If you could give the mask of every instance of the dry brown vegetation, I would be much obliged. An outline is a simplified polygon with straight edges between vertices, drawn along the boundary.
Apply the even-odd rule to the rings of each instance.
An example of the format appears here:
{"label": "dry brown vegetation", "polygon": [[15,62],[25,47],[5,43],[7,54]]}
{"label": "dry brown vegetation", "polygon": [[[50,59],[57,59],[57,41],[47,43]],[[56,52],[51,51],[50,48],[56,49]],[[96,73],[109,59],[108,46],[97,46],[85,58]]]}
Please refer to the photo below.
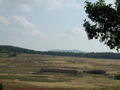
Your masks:
{"label": "dry brown vegetation", "polygon": [[[6,85],[10,86],[14,84],[14,85],[17,84],[17,86],[22,85],[26,85],[35,87],[50,88],[94,88],[105,87],[116,86],[120,86],[120,80],[116,80],[112,77],[117,74],[120,74],[120,60],[114,60],[102,59],[82,58],[72,57],[54,56],[42,55],[38,55],[20,54],[22,55],[18,55],[15,57],[0,57],[0,81]],[[48,72],[44,72],[36,73],[38,72],[42,69],[40,68],[59,68],[72,70],[76,70],[82,72],[82,73],[76,75],[75,74],[67,73],[60,73]],[[103,74],[99,74],[97,75],[95,74],[83,73],[85,71],[90,71],[92,70],[103,70],[107,73]],[[113,90],[115,89],[110,89]]]}

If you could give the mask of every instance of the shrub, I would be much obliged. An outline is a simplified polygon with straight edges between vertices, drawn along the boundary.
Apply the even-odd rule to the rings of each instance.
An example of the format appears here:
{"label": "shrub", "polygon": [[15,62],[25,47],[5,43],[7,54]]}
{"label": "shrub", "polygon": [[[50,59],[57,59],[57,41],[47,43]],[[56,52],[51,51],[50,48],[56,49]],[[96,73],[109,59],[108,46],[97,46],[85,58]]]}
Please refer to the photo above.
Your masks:
{"label": "shrub", "polygon": [[18,55],[15,53],[9,53],[9,57],[16,57]]}
{"label": "shrub", "polygon": [[4,85],[0,84],[0,90],[3,90],[3,86]]}
{"label": "shrub", "polygon": [[61,68],[42,68],[40,72],[47,72],[60,73],[65,73],[76,74],[80,73],[76,70],[67,69]]}
{"label": "shrub", "polygon": [[118,75],[114,75],[114,79],[119,80],[120,80],[120,74],[116,74]]}
{"label": "shrub", "polygon": [[90,70],[88,71],[82,71],[89,74],[105,74],[107,72],[103,70]]}

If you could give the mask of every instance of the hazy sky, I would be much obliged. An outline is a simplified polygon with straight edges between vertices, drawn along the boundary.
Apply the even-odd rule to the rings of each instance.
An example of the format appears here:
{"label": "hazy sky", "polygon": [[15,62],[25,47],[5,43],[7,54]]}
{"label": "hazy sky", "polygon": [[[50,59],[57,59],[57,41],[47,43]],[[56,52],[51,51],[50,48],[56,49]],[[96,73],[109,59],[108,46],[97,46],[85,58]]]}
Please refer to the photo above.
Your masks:
{"label": "hazy sky", "polygon": [[[84,11],[84,4],[85,0],[0,0],[0,45],[12,45],[27,48],[38,50],[42,50],[61,49],[78,49],[83,51],[100,52],[104,51],[106,52],[110,51],[112,52],[109,48],[102,43],[101,43],[97,40],[91,40],[89,41],[83,27],[83,21],[86,17],[86,15]],[[113,0],[106,0],[107,4],[115,1]],[[88,0],[94,2],[97,0]]]}

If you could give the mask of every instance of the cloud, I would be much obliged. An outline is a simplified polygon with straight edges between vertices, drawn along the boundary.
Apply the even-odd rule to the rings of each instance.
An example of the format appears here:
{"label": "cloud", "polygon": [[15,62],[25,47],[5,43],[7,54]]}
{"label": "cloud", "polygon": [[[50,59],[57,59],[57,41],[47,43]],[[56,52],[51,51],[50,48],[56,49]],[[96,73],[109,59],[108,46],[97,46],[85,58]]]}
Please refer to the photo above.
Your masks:
{"label": "cloud", "polygon": [[[14,45],[21,46],[27,46],[31,47],[35,46],[39,47],[41,44],[41,43],[43,44],[45,40],[47,43],[46,39],[47,39],[46,35],[37,28],[30,20],[23,16],[7,16],[9,17],[4,16],[0,16],[0,29],[1,27],[0,32],[0,44]],[[6,24],[6,21],[10,23],[6,26],[7,22]],[[1,23],[1,19],[3,19],[2,22],[2,25]],[[4,24],[3,22],[4,20],[5,22]]]}
{"label": "cloud", "polygon": [[24,27],[24,28],[29,29],[36,29],[34,25],[29,21],[28,21],[26,17],[22,16],[12,16],[11,18],[16,21],[16,22]]}
{"label": "cloud", "polygon": [[61,6],[63,8],[80,8],[80,5],[77,1],[77,0],[53,0],[53,4],[55,1],[58,2],[54,5],[59,6]]}
{"label": "cloud", "polygon": [[75,8],[76,8],[80,9],[80,7],[81,9],[80,4],[76,3],[70,3],[69,2],[68,7]]}
{"label": "cloud", "polygon": [[0,0],[0,11],[2,12],[6,12],[6,13],[8,12],[14,14],[12,13],[21,12],[29,12],[33,10],[35,6],[36,7],[37,7],[49,9],[51,10],[56,9],[60,8],[58,9],[67,8],[80,8],[80,3],[78,3],[78,0]]}
{"label": "cloud", "polygon": [[80,8],[80,4],[76,1],[78,0],[46,0],[46,1],[48,8],[51,8],[52,6],[52,9],[61,8]]}
{"label": "cloud", "polygon": [[62,8],[63,8],[62,2],[59,0],[60,1],[56,0],[46,0],[46,5],[49,9]]}
{"label": "cloud", "polygon": [[[12,32],[12,30],[13,30],[18,31],[19,29],[19,33],[21,31],[23,33],[28,34],[33,36],[37,36],[36,35],[41,37],[45,37],[45,36],[41,31],[40,33],[40,29],[39,31],[36,26],[27,19],[26,17],[22,16],[14,16],[8,17],[0,16],[0,23],[5,24],[3,25],[8,25],[9,29],[7,30],[11,29],[11,31],[9,31],[7,32]],[[6,27],[4,26],[3,26],[4,28]]]}
{"label": "cloud", "polygon": [[[26,17],[22,16],[12,16],[10,19],[14,21],[13,23],[16,24],[18,24],[14,26],[22,27],[22,29],[26,30],[27,32],[34,36],[37,35],[39,35],[43,37],[45,36],[41,31],[40,33],[40,29],[39,31],[36,26],[27,19]],[[19,25],[20,26],[18,26],[18,25]]]}
{"label": "cloud", "polygon": [[2,24],[9,25],[10,23],[6,17],[2,16],[0,16],[0,24]]}
{"label": "cloud", "polygon": [[5,11],[5,13],[10,12],[8,13],[13,13],[21,11],[25,11],[26,12],[31,11],[31,7],[29,2],[27,1],[26,3],[26,0],[0,0],[0,11],[4,13]]}
{"label": "cloud", "polygon": [[20,9],[22,11],[26,12],[30,12],[32,10],[30,6],[26,4],[20,4],[19,6],[18,4],[18,9]]}
{"label": "cloud", "polygon": [[76,34],[83,36],[86,36],[86,32],[78,27],[72,27],[71,32],[71,33]]}
{"label": "cloud", "polygon": [[[87,35],[84,29],[81,29],[81,28],[77,26],[74,26],[72,27],[68,30],[62,34],[61,35],[60,37],[63,39],[72,39],[70,40],[75,39],[73,40],[82,39],[80,40],[85,39],[83,40],[88,40]],[[58,34],[58,36],[59,36],[59,35]]]}

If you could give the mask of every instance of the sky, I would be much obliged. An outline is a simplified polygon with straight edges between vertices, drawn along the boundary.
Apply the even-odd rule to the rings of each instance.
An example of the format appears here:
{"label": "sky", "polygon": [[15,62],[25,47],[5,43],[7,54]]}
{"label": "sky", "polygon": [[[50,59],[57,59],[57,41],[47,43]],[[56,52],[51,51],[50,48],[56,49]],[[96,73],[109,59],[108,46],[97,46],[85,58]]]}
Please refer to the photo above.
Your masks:
{"label": "sky", "polygon": [[[26,48],[43,51],[55,49],[68,50],[79,50],[89,52],[116,52],[115,50],[111,50],[103,43],[101,43],[97,40],[88,40],[88,39],[83,27],[83,22],[87,17],[87,16],[84,9],[85,1],[86,0],[0,0],[0,45],[11,45]],[[106,0],[107,3],[112,3],[115,1],[113,0]],[[94,2],[98,1],[96,0],[90,0],[88,1]]]}

